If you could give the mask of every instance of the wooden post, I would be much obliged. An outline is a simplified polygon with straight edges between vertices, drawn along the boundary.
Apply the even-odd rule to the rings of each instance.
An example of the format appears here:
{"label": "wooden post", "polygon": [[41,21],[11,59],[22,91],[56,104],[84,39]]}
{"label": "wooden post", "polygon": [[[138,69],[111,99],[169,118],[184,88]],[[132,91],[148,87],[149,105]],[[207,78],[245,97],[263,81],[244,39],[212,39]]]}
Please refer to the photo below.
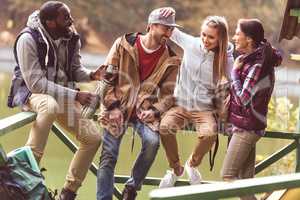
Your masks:
{"label": "wooden post", "polygon": [[300,141],[298,138],[296,141],[297,145],[296,152],[296,165],[295,172],[300,172]]}
{"label": "wooden post", "polygon": [[298,17],[298,23],[300,23],[300,9],[298,8],[296,9],[291,9],[290,12],[290,16]]}

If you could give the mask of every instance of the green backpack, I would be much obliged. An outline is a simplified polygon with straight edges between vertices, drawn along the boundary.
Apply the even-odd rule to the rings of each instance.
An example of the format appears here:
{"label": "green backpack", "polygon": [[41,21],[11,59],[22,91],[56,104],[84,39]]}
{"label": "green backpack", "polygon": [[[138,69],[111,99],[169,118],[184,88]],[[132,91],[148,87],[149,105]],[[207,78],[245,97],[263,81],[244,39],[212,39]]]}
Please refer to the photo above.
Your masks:
{"label": "green backpack", "polygon": [[35,160],[27,159],[33,155],[29,147],[23,147],[16,150],[12,153],[8,154],[6,162],[4,165],[0,166],[0,193],[1,199],[6,200],[55,200],[49,192],[45,184],[44,178],[37,166]]}

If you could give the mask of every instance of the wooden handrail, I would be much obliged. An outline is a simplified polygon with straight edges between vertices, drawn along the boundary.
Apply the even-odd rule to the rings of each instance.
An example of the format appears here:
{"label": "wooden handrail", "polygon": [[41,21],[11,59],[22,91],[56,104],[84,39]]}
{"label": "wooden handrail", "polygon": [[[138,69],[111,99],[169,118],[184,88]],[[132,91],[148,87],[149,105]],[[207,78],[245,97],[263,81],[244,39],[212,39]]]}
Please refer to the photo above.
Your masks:
{"label": "wooden handrail", "polygon": [[[264,137],[273,138],[287,139],[294,140],[293,142],[272,155],[268,158],[263,161],[256,166],[256,172],[261,171],[287,154],[293,150],[298,149],[300,137],[300,134],[296,133],[269,132],[268,132]],[[239,188],[238,186],[231,189],[227,191],[218,187],[212,186],[216,191],[220,192],[219,198],[223,197],[224,194],[227,198],[229,194],[234,194],[235,197],[239,194],[250,194],[249,191],[254,193],[252,188],[256,188],[255,193],[262,190],[262,192],[271,191],[268,189],[272,188],[278,189],[293,187],[295,186],[293,181],[290,182],[286,182],[285,176],[281,182],[277,182],[273,187],[272,184],[267,186],[267,182],[263,183],[258,182],[258,186],[262,186],[257,188],[253,185],[251,185],[251,182],[247,183],[245,187]],[[36,113],[28,112],[21,112],[6,118],[0,120],[0,136],[6,134],[11,131],[21,127],[34,121],[36,117]],[[68,138],[58,126],[54,124],[52,130],[61,141],[73,152],[77,151],[77,146]],[[189,199],[198,199],[207,195],[205,199],[209,199],[210,195],[209,191],[202,191],[194,197],[195,194],[189,193],[186,197],[182,198],[176,195],[176,200],[177,199],[185,199],[188,197],[192,197]],[[161,179],[153,177],[147,177],[143,184],[148,185],[158,185]],[[115,183],[124,183],[130,176],[115,175]],[[176,185],[178,186],[188,185],[188,180],[179,180]],[[155,192],[151,194],[154,199],[175,199],[175,198],[171,197],[163,198],[156,196],[158,194]],[[97,171],[97,166],[93,163],[90,169],[95,176]],[[115,186],[114,193],[119,200],[120,195],[120,191]],[[210,183],[214,185],[219,184],[225,184],[218,182],[208,182],[202,182],[205,183]],[[282,186],[287,183],[287,187]],[[299,181],[299,185],[296,187],[300,186],[300,178]],[[201,189],[202,187],[205,185],[201,185]],[[270,180],[268,179],[262,179],[265,180]],[[225,183],[227,185],[229,183]],[[244,188],[248,188],[247,190]],[[298,166],[298,160],[297,163]],[[177,189],[176,192],[177,195]]]}
{"label": "wooden handrail", "polygon": [[150,200],[187,200],[185,199],[193,200],[207,200],[232,197],[249,195],[258,193],[275,191],[275,190],[300,187],[300,173],[295,173],[293,174],[274,176],[247,179],[234,181],[229,183],[225,182],[212,184],[187,186],[176,187],[164,189],[156,189],[150,192]]}

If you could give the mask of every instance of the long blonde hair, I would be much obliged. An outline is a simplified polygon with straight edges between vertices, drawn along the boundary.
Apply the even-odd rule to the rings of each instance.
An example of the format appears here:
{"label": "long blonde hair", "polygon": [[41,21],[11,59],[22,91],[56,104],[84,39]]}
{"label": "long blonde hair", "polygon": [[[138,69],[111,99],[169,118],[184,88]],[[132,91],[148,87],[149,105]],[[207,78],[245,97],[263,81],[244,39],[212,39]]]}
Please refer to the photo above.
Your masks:
{"label": "long blonde hair", "polygon": [[226,78],[226,74],[225,72],[227,65],[227,51],[229,38],[228,33],[228,26],[227,22],[225,18],[220,16],[208,16],[204,21],[202,25],[202,26],[206,25],[210,27],[216,28],[218,31],[218,50],[215,55],[214,62],[214,75],[215,73],[217,79],[219,80],[223,78]]}

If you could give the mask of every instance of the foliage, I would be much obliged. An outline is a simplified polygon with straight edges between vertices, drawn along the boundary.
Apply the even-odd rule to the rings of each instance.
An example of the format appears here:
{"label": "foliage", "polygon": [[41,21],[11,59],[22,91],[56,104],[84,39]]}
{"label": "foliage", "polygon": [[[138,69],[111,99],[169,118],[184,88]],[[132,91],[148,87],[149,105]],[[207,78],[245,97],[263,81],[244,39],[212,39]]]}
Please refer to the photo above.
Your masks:
{"label": "foliage", "polygon": [[[299,106],[293,105],[287,97],[281,97],[277,98],[273,97],[272,98],[269,104],[268,121],[268,125],[267,130],[271,131],[292,132],[297,132],[299,110]],[[295,168],[296,159],[295,150],[293,152],[284,157],[279,161],[273,164],[270,168],[270,170],[264,172],[263,175],[274,175],[285,174],[294,172]],[[257,160],[261,160],[265,159],[265,156],[257,155]]]}
{"label": "foliage", "polygon": [[297,131],[298,120],[299,110],[299,106],[297,106],[293,105],[287,97],[281,97],[277,98],[273,97],[272,98],[269,104],[268,120],[267,121],[268,125],[267,130],[272,131],[293,132]]}
{"label": "foliage", "polygon": [[[265,26],[267,35],[270,40],[275,41],[278,35],[283,13],[284,2],[279,0],[268,1],[258,0],[201,0],[203,1],[193,0],[184,1],[178,0],[168,0],[164,1],[154,0],[129,0],[125,1],[95,0],[84,1],[80,0],[61,0],[71,7],[72,12],[76,19],[87,18],[88,24],[102,36],[106,38],[109,44],[118,36],[126,32],[141,31],[145,31],[147,23],[147,18],[152,9],[163,6],[170,6],[174,7],[177,13],[177,22],[184,26],[185,30],[195,35],[199,33],[201,21],[208,15],[218,15],[225,16],[229,23],[231,36],[234,32],[237,19],[242,18],[258,18],[262,20]],[[4,15],[15,21],[16,27],[19,27],[25,23],[27,17],[33,10],[38,8],[46,0],[0,0],[4,10]]]}

